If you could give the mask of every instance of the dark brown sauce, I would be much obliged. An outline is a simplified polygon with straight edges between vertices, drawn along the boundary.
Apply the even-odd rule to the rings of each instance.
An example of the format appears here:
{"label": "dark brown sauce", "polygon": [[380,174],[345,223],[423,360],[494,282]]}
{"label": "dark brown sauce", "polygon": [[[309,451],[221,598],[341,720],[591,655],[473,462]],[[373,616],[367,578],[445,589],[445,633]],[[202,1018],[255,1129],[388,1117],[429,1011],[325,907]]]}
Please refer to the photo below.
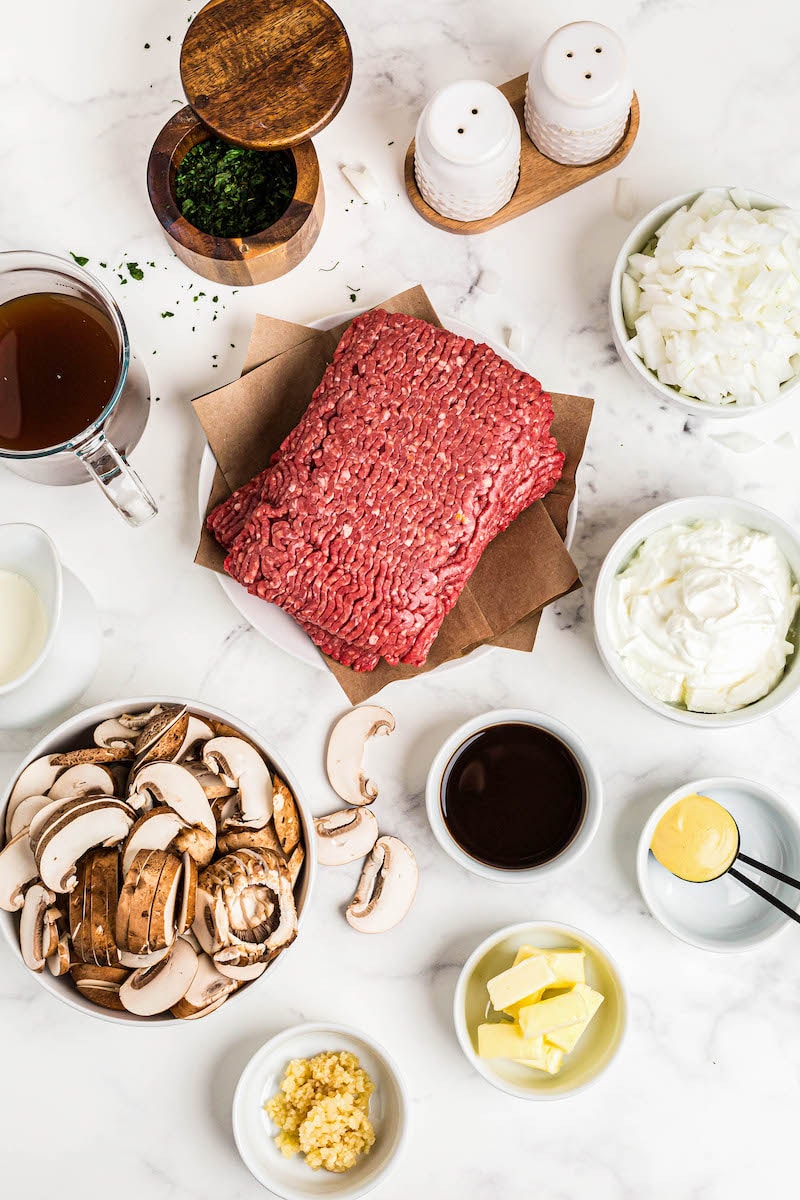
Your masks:
{"label": "dark brown sauce", "polygon": [[559,738],[543,729],[523,723],[502,723],[476,733],[455,752],[444,772],[441,790],[442,816],[452,836],[468,855],[492,867],[517,871],[549,862],[566,849],[581,828],[586,809],[586,786],[583,772],[572,753]]}
{"label": "dark brown sauce", "polygon": [[120,350],[118,336],[111,319],[96,306],[78,297],[45,292],[22,296],[0,305],[0,448],[18,451],[34,451],[67,442],[93,423],[112,397],[120,371]]}

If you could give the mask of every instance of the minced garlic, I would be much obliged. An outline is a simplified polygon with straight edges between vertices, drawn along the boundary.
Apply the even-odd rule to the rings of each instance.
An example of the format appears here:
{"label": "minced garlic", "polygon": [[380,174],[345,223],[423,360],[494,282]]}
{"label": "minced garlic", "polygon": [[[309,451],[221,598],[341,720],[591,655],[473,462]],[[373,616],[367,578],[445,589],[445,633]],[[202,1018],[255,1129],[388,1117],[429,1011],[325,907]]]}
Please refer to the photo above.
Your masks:
{"label": "minced garlic", "polygon": [[282,1130],[273,1140],[286,1158],[303,1153],[309,1166],[316,1170],[321,1167],[332,1172],[344,1172],[353,1167],[361,1154],[368,1154],[375,1141],[375,1134],[368,1115],[370,1098],[375,1086],[353,1053],[345,1052],[323,1052],[310,1059],[294,1059],[288,1064],[279,1091],[264,1106],[269,1118]]}

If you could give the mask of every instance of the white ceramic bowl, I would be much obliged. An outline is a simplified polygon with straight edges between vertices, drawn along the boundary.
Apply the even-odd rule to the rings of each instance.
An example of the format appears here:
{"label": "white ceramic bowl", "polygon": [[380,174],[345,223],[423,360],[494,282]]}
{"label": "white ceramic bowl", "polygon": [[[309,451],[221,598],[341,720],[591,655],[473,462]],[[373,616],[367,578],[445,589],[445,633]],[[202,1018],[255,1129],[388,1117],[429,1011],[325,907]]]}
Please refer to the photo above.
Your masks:
{"label": "white ceramic bowl", "polygon": [[[196,715],[216,719],[237,729],[254,742],[271,761],[294,793],[302,825],[306,853],[301,881],[296,896],[299,928],[302,929],[302,916],[308,905],[316,869],[316,853],[313,821],[306,810],[294,775],[283,758],[260,733],[225,711],[201,702],[173,696],[139,696],[102,703],[71,717],[42,738],[15,770],[0,798],[0,831],[3,827],[6,807],[13,784],[25,766],[38,757],[92,744],[92,731],[97,724],[120,713],[146,711],[157,703],[188,706]],[[23,962],[18,939],[18,914],[0,911],[0,929],[24,972],[48,992],[74,1009],[113,1023],[179,1027],[191,1023],[169,1017],[144,1017],[102,1008],[81,995],[68,977],[54,977],[47,968],[39,974],[32,973]],[[293,944],[282,951],[261,977],[239,989],[217,1012],[227,1011],[230,1004],[236,1004],[238,996],[273,979],[277,968],[292,949]],[[209,1014],[203,1021],[213,1019],[214,1014]]]}
{"label": "white ceramic bowl", "polygon": [[[629,676],[611,638],[608,618],[611,586],[615,577],[627,564],[638,547],[645,538],[668,525],[698,519],[726,519],[773,535],[785,556],[796,579],[800,581],[800,536],[783,520],[767,510],[746,501],[727,497],[699,496],[671,501],[650,510],[627,527],[610,549],[599,573],[594,596],[594,628],[596,644],[601,658],[610,674],[638,700],[660,715],[685,724],[709,729],[734,727],[752,722],[774,711],[800,688],[800,650],[790,657],[783,677],[767,696],[732,713],[712,714],[692,712],[683,707],[658,700],[636,684]],[[798,642],[795,624],[794,642]]]}
{"label": "white ceramic bowl", "polygon": [[[656,396],[697,417],[723,420],[755,416],[773,409],[797,391],[800,384],[800,375],[782,384],[778,398],[757,406],[744,406],[736,404],[716,405],[683,395],[676,389],[663,384],[658,378],[628,346],[631,334],[626,327],[622,311],[621,280],[631,254],[640,252],[665,221],[684,204],[691,205],[708,187],[664,201],[650,212],[637,224],[623,244],[613,268],[609,293],[609,308],[612,337],[619,357],[634,378],[641,382]],[[764,210],[786,206],[768,195],[744,189],[736,189],[746,195],[752,208]]]}
{"label": "white ceramic bowl", "polygon": [[[575,861],[585,850],[595,835],[601,818],[603,790],[600,776],[589,758],[583,743],[569,727],[545,713],[522,709],[501,709],[479,715],[460,726],[443,744],[435,756],[428,773],[426,785],[426,806],[429,823],[438,843],[452,859],[470,872],[500,883],[527,883],[551,873]],[[463,850],[450,833],[443,818],[441,802],[441,786],[448,763],[466,740],[477,732],[502,723],[524,723],[546,730],[561,740],[576,760],[584,775],[586,791],[586,810],[582,824],[570,843],[559,855],[542,865],[517,870],[497,868],[476,859]]]}
{"label": "white ceramic bowl", "polygon": [[[454,1023],[459,1042],[467,1059],[489,1083],[508,1094],[527,1100],[553,1100],[563,1098],[585,1089],[602,1074],[620,1049],[627,1021],[627,1005],[624,985],[618,967],[605,949],[590,936],[571,926],[547,922],[511,924],[482,941],[466,962],[459,976],[454,997]],[[518,949],[525,943],[544,949],[567,947],[585,950],[586,983],[604,995],[604,1001],[574,1051],[565,1056],[561,1072],[554,1076],[503,1059],[481,1059],[477,1053],[477,1027],[486,1020],[488,997],[486,986],[489,980],[510,966]]]}
{"label": "white ceramic bowl", "polygon": [[[366,1194],[384,1180],[394,1164],[406,1141],[408,1104],[404,1085],[395,1064],[381,1046],[362,1032],[337,1024],[309,1023],[293,1027],[274,1037],[258,1050],[246,1067],[237,1086],[233,1103],[233,1129],[237,1147],[246,1166],[262,1185],[284,1200],[310,1200],[317,1197],[335,1197],[339,1200],[353,1200]],[[376,1086],[370,1101],[369,1114],[377,1140],[369,1153],[347,1172],[337,1174],[309,1168],[300,1154],[287,1160],[272,1140],[278,1131],[264,1111],[264,1104],[277,1092],[287,1064],[294,1058],[308,1058],[325,1051],[349,1051],[355,1054]]]}
{"label": "white ceramic bowl", "polygon": [[[686,795],[697,793],[709,796],[730,811],[739,826],[742,852],[795,877],[800,877],[800,824],[794,806],[761,784],[737,778],[716,777],[690,781],[675,790],[653,810],[642,831],[637,850],[637,874],[640,890],[653,916],[675,937],[702,949],[720,952],[741,952],[772,938],[792,923],[791,919],[731,877],[695,884],[678,879],[661,866],[649,850],[658,821],[671,806]],[[798,891],[742,863],[737,868],[793,908],[798,902]]]}

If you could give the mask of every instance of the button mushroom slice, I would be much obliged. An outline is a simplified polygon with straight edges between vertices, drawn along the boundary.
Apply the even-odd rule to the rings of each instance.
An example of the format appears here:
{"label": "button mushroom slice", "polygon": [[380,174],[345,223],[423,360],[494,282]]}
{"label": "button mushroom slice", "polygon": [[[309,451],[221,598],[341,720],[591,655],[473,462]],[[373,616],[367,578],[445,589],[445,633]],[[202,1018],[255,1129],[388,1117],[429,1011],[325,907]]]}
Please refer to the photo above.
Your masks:
{"label": "button mushroom slice", "polygon": [[29,828],[32,820],[41,810],[53,803],[49,797],[35,795],[26,798],[18,804],[10,821],[9,832],[9,837],[15,837],[19,832]]}
{"label": "button mushroom slice", "polygon": [[[190,718],[187,712],[183,711],[174,719],[170,721],[152,743],[144,751],[137,754],[136,761],[136,769],[149,762],[163,761],[168,762],[176,759],[186,735]],[[143,733],[137,741],[137,746],[144,735]],[[157,723],[163,718],[156,718]]]}
{"label": "button mushroom slice", "polygon": [[38,869],[43,883],[57,893],[69,892],[77,885],[76,862],[89,850],[97,846],[109,847],[122,841],[133,824],[134,814],[128,805],[121,801],[105,797],[99,797],[88,802],[77,802],[73,809],[48,824],[38,838],[33,848]]}
{"label": "button mushroom slice", "polygon": [[137,736],[136,732],[116,718],[109,718],[94,729],[93,738],[96,746],[125,749],[128,757],[133,757],[135,744]]}
{"label": "button mushroom slice", "polygon": [[98,965],[115,966],[120,962],[115,938],[119,885],[119,855],[117,850],[100,848],[89,852],[85,857],[88,862],[88,920],[89,960]]}
{"label": "button mushroom slice", "polygon": [[120,990],[130,973],[123,968],[80,963],[71,965],[70,972],[77,989],[83,996],[99,1006],[116,1011],[123,1011],[124,1007],[120,999]]}
{"label": "button mushroom slice", "polygon": [[152,966],[159,962],[169,954],[172,948],[170,945],[160,950],[141,955],[134,955],[127,951],[119,950],[119,961],[122,966],[135,970]]}
{"label": "button mushroom slice", "polygon": [[190,826],[201,825],[216,837],[216,822],[209,803],[201,786],[193,774],[182,765],[168,762],[152,762],[144,765],[133,777],[130,799],[135,808],[141,809],[146,803],[146,797],[151,796],[156,803],[165,804],[179,815]]}
{"label": "button mushroom slice", "polygon": [[326,759],[327,774],[332,789],[346,802],[355,806],[370,804],[378,797],[378,786],[364,775],[362,763],[367,741],[375,735],[389,735],[395,728],[394,716],[387,710],[377,706],[362,706],[349,710],[334,726],[329,737]]}
{"label": "button mushroom slice", "polygon": [[31,796],[47,794],[64,768],[53,764],[54,754],[39,758],[28,764],[19,775],[12,789],[7,805],[5,819],[5,835],[7,840],[11,837],[10,826],[18,805]]}
{"label": "button mushroom slice", "polygon": [[197,1019],[217,1009],[238,988],[236,982],[218,971],[212,959],[202,951],[198,956],[198,970],[189,988],[183,997],[171,1010],[173,1015],[181,1019]]}
{"label": "button mushroom slice", "polygon": [[227,785],[237,789],[238,811],[236,818],[229,818],[231,823],[254,828],[262,828],[273,815],[273,783],[268,767],[262,755],[247,741],[238,737],[217,737],[206,743],[203,750],[203,761],[211,772],[220,774]]}
{"label": "button mushroom slice", "polygon": [[32,817],[28,830],[32,846],[36,845],[43,832],[50,827],[65,814],[74,812],[76,808],[94,802],[99,796],[79,796],[56,800],[48,800],[48,804],[44,806]]}
{"label": "button mushroom slice", "polygon": [[134,859],[140,850],[167,850],[172,844],[178,834],[190,828],[186,823],[172,808],[160,807],[151,810],[140,816],[133,825],[123,846],[121,867],[123,879],[127,876]]}
{"label": "button mushroom slice", "polygon": [[189,713],[186,731],[181,744],[174,756],[174,761],[184,762],[200,757],[197,753],[197,748],[214,738],[214,731],[206,721]]}
{"label": "button mushroom slice", "polygon": [[176,924],[176,931],[180,936],[190,930],[193,923],[196,911],[196,900],[198,880],[197,864],[188,853],[183,853],[182,858],[182,871],[180,881],[178,912]]}
{"label": "button mushroom slice", "polygon": [[[164,861],[151,904],[146,947],[143,948],[145,952],[162,949],[173,944],[177,933],[180,899],[180,892],[183,875],[183,859],[171,853],[164,855]],[[135,952],[134,946],[129,948]]]}
{"label": "button mushroom slice", "polygon": [[378,823],[374,813],[365,808],[350,808],[314,819],[318,863],[322,865],[336,866],[345,864],[364,858],[372,850],[378,837]]}
{"label": "button mushroom slice", "polygon": [[260,977],[266,970],[268,963],[264,962],[259,962],[245,966],[237,966],[220,962],[215,962],[216,969],[222,974],[228,978],[239,983],[245,983],[251,981]]}
{"label": "button mushroom slice", "polygon": [[282,848],[273,823],[270,821],[260,829],[232,829],[220,834],[217,843],[218,849],[223,856],[243,848],[261,848],[282,853]]}
{"label": "button mushroom slice", "polygon": [[107,765],[92,763],[69,765],[55,782],[48,794],[53,801],[88,795],[102,795],[113,796],[115,788],[114,777]]}
{"label": "button mushroom slice", "polygon": [[207,799],[212,803],[212,811],[216,808],[216,801],[230,798],[234,794],[234,789],[228,786],[221,777],[208,770],[203,761],[182,760],[181,765],[192,773],[202,787]]}
{"label": "button mushroom slice", "polygon": [[305,852],[302,845],[298,844],[287,860],[287,868],[291,884],[293,889],[295,889],[305,857]]}
{"label": "button mushroom slice", "polygon": [[6,844],[0,853],[0,909],[11,912],[16,911],[23,907],[26,886],[38,878],[38,870],[27,829],[23,831]]}
{"label": "button mushroom slice", "polygon": [[245,959],[250,962],[266,958],[290,943],[297,933],[297,916],[289,873],[283,856],[268,850],[244,848],[213,863],[200,874],[197,895],[197,907],[193,929],[203,949],[213,957],[224,948],[233,950],[236,959]]}
{"label": "button mushroom slice", "polygon": [[58,943],[58,934],[54,932],[55,922],[51,915],[54,911],[57,919],[57,911],[51,908],[55,900],[55,895],[40,883],[34,883],[26,893],[20,919],[19,936],[21,953],[24,961],[31,971],[38,973],[44,970],[46,960]]}
{"label": "button mushroom slice", "polygon": [[137,854],[125,878],[118,902],[116,929],[116,941],[119,948],[132,954],[141,955],[170,946],[175,939],[175,914],[182,861],[179,857],[161,850],[141,850]]}
{"label": "button mushroom slice", "polygon": [[47,966],[52,975],[59,977],[66,974],[70,969],[72,964],[70,939],[68,933],[65,931],[60,934],[56,948],[47,960]]}
{"label": "button mushroom slice", "polygon": [[53,763],[64,768],[71,768],[77,766],[85,766],[90,764],[104,765],[122,761],[131,757],[130,753],[123,747],[100,747],[96,746],[67,752],[53,756]]}
{"label": "button mushroom slice", "polygon": [[[128,729],[137,733],[141,732],[153,718],[165,711],[163,705],[156,703],[150,710],[134,713],[122,713],[117,719],[120,725]],[[181,712],[181,708],[177,706],[171,706],[169,711],[173,711],[177,714]]]}
{"label": "button mushroom slice", "polygon": [[285,782],[276,775],[273,780],[273,820],[276,832],[283,852],[288,857],[297,845],[301,835],[301,825],[295,798]]}
{"label": "button mushroom slice", "polygon": [[174,1007],[185,996],[199,969],[198,956],[185,939],[178,939],[169,954],[155,965],[135,971],[121,986],[119,996],[125,1010],[140,1016],[154,1016]]}
{"label": "button mushroom slice", "polygon": [[68,895],[68,915],[69,929],[74,955],[78,962],[92,962],[90,907],[91,899],[91,857],[87,854],[80,859],[76,866],[77,882],[75,887]]}
{"label": "button mushroom slice", "polygon": [[364,866],[357,890],[346,912],[346,918],[351,927],[362,933],[380,933],[391,929],[401,921],[410,909],[415,895],[418,879],[418,868],[412,851],[399,839],[388,835],[378,839]]}
{"label": "button mushroom slice", "polygon": [[[138,733],[134,749],[135,757],[141,761],[151,748],[186,712],[185,706],[169,706],[165,709],[160,705],[153,709],[144,723],[136,726]],[[120,717],[121,724],[126,722],[126,714]]]}

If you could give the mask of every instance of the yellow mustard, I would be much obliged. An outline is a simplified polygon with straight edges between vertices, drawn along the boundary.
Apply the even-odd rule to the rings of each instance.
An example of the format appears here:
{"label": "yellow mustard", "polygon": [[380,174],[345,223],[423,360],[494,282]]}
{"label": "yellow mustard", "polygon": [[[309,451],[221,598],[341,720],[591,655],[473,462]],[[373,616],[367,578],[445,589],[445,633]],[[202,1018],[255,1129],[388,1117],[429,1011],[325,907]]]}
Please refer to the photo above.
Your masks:
{"label": "yellow mustard", "polygon": [[684,797],[673,805],[660,820],[653,835],[651,850],[661,865],[678,877],[691,882],[706,882],[721,876],[732,864],[740,847],[738,829],[732,815],[717,802],[706,796],[692,794]]}

